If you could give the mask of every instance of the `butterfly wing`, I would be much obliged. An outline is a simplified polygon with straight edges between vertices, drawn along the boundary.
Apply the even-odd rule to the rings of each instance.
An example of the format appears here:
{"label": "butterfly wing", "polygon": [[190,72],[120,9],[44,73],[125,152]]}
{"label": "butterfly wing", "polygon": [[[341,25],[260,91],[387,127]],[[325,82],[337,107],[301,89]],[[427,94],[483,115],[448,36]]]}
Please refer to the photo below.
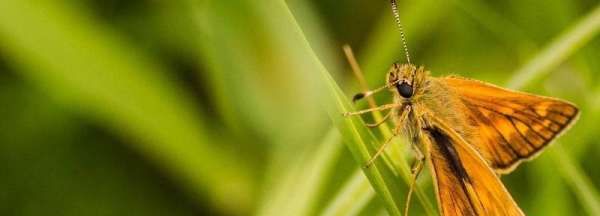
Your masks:
{"label": "butterfly wing", "polygon": [[483,158],[476,151],[461,138],[458,138],[457,135],[451,136],[447,130],[436,128],[427,130],[430,140],[427,145],[430,153],[429,157],[432,174],[435,184],[440,211],[442,216],[484,215],[507,216],[517,216],[524,215],[512,198],[496,175],[487,165]]}
{"label": "butterfly wing", "polygon": [[578,115],[578,109],[571,103],[552,98],[533,95],[525,93],[512,91],[479,81],[455,77],[441,78],[445,84],[460,97],[468,109],[468,117],[475,126],[477,135],[469,140],[497,173],[509,173],[522,161],[534,157],[555,138],[564,131],[574,122]]}

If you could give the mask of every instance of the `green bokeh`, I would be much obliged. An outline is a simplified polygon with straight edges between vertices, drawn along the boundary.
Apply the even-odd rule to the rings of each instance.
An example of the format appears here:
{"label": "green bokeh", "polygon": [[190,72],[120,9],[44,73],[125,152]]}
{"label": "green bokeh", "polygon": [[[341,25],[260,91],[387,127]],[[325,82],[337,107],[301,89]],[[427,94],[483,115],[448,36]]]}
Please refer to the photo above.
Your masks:
{"label": "green bokeh", "polygon": [[[0,180],[0,215],[386,215],[386,209],[403,201],[406,186],[400,174],[406,173],[404,161],[391,163],[400,166],[399,171],[384,169],[365,174],[373,182],[382,174],[383,183],[375,184],[375,194],[354,159],[365,144],[370,152],[381,135],[376,129],[362,147],[345,127],[355,122],[343,122],[330,110],[337,102],[331,96],[347,97],[360,90],[340,50],[343,43],[352,45],[371,88],[381,85],[390,62],[405,60],[387,1],[283,0],[253,1],[249,0],[101,1],[1,0],[0,5]],[[400,1],[400,12],[406,31],[412,62],[426,66],[436,76],[456,74],[534,93],[562,98],[575,103],[583,110],[579,122],[535,161],[524,164],[503,180],[523,210],[530,215],[600,215],[599,131],[596,123],[600,117],[600,4],[594,0],[506,1],[453,0],[449,1],[424,0],[420,1]],[[420,182],[419,199],[414,199],[413,208],[415,216],[437,211],[429,177],[426,173]],[[386,163],[402,155],[401,148],[386,157]],[[381,103],[390,99],[385,94],[376,98]],[[335,95],[338,85],[347,95]],[[366,134],[361,127],[357,134]]]}

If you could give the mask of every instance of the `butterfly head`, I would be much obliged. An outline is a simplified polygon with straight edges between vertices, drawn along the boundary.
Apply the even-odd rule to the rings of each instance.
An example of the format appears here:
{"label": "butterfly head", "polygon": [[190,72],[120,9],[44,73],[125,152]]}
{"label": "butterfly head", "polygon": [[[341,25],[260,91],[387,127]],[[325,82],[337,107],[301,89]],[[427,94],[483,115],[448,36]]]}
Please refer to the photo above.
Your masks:
{"label": "butterfly head", "polygon": [[389,89],[396,92],[401,96],[406,99],[410,98],[414,95],[415,89],[415,81],[416,77],[417,69],[414,65],[410,64],[404,64],[394,63],[391,68],[388,74],[387,81],[387,85],[394,88]]}

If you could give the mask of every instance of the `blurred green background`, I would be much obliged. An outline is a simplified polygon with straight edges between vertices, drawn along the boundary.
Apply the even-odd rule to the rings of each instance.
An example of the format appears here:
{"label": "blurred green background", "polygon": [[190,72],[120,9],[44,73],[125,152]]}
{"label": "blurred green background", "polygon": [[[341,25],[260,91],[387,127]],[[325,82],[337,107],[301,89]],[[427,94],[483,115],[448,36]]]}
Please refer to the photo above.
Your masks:
{"label": "blurred green background", "polygon": [[[114,0],[50,1],[1,0],[0,10],[0,215],[386,215],[390,207],[374,193],[346,145],[348,134],[339,133],[332,121],[339,113],[328,112],[329,100],[323,84],[340,85],[347,97],[360,90],[344,58],[341,46],[347,43],[353,47],[371,89],[382,85],[389,65],[395,61],[404,61],[398,30],[394,25],[388,1],[337,0],[228,0],[120,1]],[[599,129],[596,124],[600,118],[600,5],[597,0],[549,0],[542,3],[531,0],[489,1],[465,0],[399,1],[399,6],[413,63],[426,66],[436,76],[456,74],[530,92],[562,98],[578,104],[582,111],[579,122],[536,160],[522,165],[503,180],[523,210],[530,215],[600,215]],[[437,214],[430,177],[426,174],[418,181],[425,194],[413,203],[413,215]],[[318,71],[332,75],[337,83],[327,81]],[[388,94],[376,97],[379,103],[389,100]],[[404,199],[405,193],[392,195]]]}

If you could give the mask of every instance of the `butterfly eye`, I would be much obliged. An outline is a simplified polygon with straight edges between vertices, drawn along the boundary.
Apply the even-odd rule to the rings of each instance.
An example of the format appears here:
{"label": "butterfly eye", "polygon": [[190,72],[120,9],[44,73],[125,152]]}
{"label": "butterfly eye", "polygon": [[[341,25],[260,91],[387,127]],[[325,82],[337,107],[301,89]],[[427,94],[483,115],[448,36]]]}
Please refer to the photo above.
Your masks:
{"label": "butterfly eye", "polygon": [[412,97],[413,93],[413,91],[412,86],[405,82],[402,83],[396,86],[396,87],[401,96],[405,98],[409,98]]}

